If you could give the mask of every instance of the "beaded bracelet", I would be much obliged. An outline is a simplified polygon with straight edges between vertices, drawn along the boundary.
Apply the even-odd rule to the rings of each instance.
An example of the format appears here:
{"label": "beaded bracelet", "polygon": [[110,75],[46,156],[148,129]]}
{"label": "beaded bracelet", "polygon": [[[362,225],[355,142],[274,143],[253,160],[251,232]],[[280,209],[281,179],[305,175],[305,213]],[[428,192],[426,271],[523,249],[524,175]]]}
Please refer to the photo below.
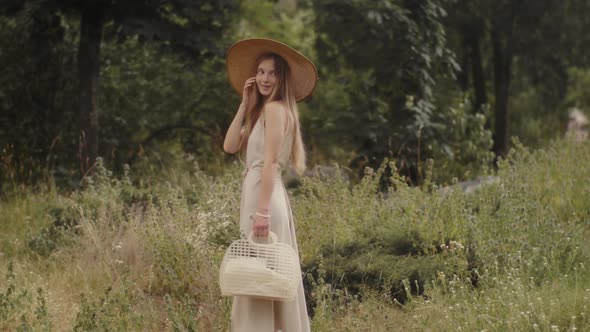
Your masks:
{"label": "beaded bracelet", "polygon": [[255,213],[255,214],[260,217],[267,218],[267,219],[271,217],[270,214],[262,214],[258,212]]}

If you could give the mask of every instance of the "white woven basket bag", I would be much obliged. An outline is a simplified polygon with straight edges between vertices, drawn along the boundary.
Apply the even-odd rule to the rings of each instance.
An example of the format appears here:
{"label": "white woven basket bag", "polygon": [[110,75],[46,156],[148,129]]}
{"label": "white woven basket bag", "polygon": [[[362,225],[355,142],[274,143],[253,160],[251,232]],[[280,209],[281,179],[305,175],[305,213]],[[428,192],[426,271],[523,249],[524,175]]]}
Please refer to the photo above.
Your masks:
{"label": "white woven basket bag", "polygon": [[252,238],[253,234],[249,234],[248,239],[235,240],[227,249],[220,268],[219,280],[222,296],[248,296],[275,300],[290,301],[295,299],[297,288],[301,280],[301,272],[299,262],[296,254],[292,247],[284,243],[278,243],[276,234],[269,232],[270,243],[264,244],[254,242]]}

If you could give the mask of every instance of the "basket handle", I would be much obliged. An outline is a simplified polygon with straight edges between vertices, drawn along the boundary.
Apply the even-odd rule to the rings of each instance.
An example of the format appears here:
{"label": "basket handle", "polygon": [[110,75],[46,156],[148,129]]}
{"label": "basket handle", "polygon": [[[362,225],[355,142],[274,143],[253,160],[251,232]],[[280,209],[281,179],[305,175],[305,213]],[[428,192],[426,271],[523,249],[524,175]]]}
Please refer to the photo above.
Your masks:
{"label": "basket handle", "polygon": [[276,234],[274,232],[270,231],[269,230],[268,237],[271,241],[268,243],[262,243],[254,242],[253,239],[254,233],[252,232],[249,233],[248,237],[248,241],[258,244],[268,245],[272,245],[277,243],[278,242],[278,238]]}

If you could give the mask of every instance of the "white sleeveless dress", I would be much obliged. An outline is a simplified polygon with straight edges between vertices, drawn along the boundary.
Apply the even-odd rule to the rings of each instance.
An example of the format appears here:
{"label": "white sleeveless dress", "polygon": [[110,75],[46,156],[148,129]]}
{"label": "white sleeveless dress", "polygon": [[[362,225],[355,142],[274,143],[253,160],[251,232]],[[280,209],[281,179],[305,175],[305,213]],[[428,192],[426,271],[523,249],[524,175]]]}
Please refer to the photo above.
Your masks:
{"label": "white sleeveless dress", "polygon": [[[234,297],[231,316],[231,330],[235,332],[309,332],[310,328],[303,288],[302,282],[298,288],[296,301],[287,302],[257,299],[240,296]],[[244,239],[252,230],[252,221],[249,216],[255,214],[259,197],[263,162],[264,158],[264,127],[263,116],[261,116],[255,125],[249,138],[246,153],[246,167],[241,199],[240,218],[240,233]],[[292,135],[286,135],[283,140],[279,157],[280,168],[277,173],[275,180],[269,208],[270,220],[270,228],[277,236],[279,242],[290,244],[298,254],[294,222],[286,190],[281,177],[281,170],[288,165],[293,139]]]}

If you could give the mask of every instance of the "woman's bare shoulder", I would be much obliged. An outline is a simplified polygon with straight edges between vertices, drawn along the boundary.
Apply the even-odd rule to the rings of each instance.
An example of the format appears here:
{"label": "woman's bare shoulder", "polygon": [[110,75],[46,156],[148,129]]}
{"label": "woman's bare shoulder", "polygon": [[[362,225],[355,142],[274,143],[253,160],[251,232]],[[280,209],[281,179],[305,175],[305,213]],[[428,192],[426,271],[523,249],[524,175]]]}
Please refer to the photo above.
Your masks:
{"label": "woman's bare shoulder", "polygon": [[283,123],[286,119],[285,113],[286,109],[285,105],[279,101],[268,102],[264,107],[263,112],[263,116],[265,124],[270,121],[270,123]]}
{"label": "woman's bare shoulder", "polygon": [[285,105],[280,101],[273,101],[268,103],[264,106],[263,112],[264,111],[268,111],[272,112],[279,111],[285,111],[286,109]]}

